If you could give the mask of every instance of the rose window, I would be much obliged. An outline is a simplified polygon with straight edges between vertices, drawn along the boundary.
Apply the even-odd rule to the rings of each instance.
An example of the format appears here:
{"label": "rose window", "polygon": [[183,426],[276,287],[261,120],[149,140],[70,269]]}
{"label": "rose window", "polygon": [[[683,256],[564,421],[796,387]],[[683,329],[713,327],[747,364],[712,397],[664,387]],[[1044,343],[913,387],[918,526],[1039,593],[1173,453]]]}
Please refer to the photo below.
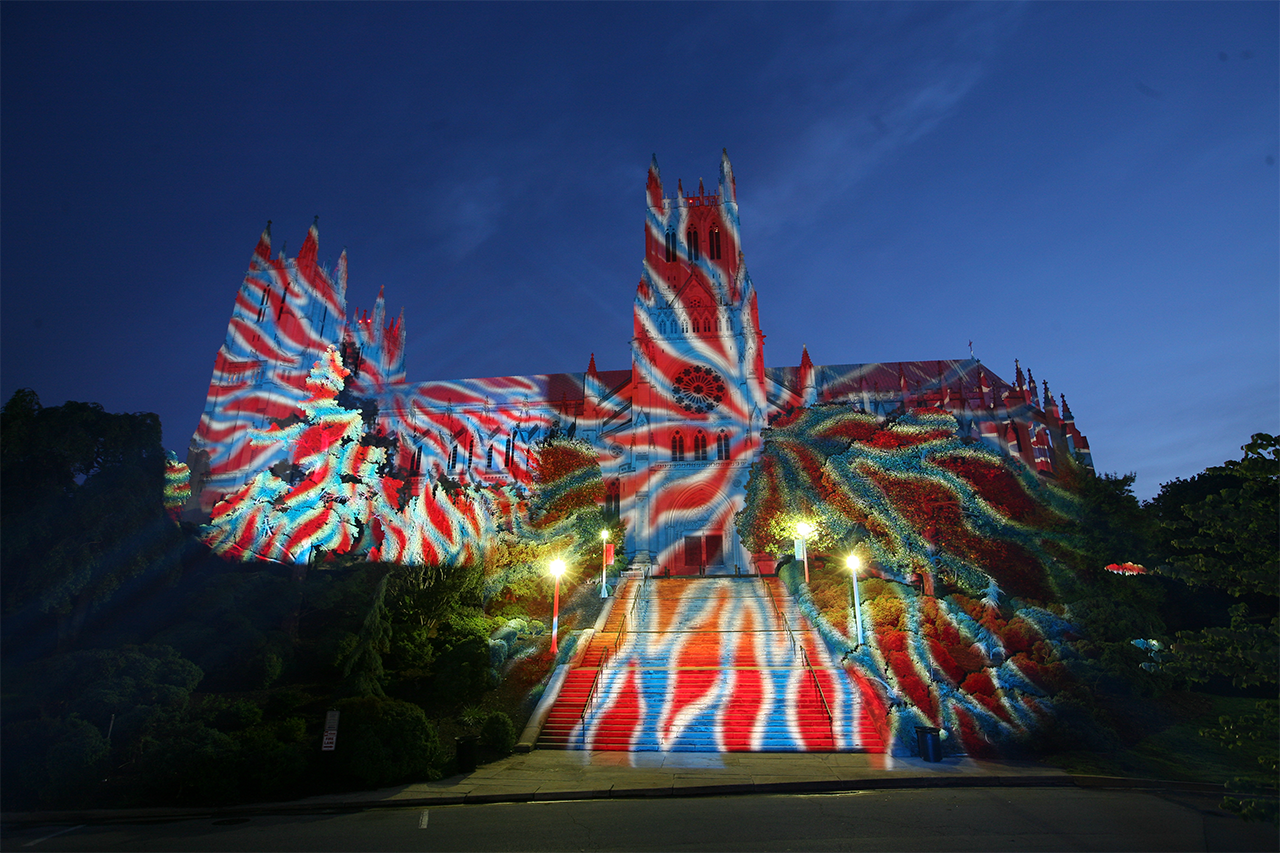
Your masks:
{"label": "rose window", "polygon": [[715,408],[722,400],[726,389],[723,379],[712,369],[702,366],[690,366],[680,372],[674,383],[674,394],[676,402],[686,411],[698,414],[705,414]]}

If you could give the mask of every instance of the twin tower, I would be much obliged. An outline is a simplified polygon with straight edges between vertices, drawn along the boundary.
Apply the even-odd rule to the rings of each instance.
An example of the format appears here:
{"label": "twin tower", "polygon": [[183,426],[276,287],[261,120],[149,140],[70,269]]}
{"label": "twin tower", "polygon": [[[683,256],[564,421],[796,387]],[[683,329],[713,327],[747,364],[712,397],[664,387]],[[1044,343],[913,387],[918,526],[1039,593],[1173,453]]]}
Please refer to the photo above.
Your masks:
{"label": "twin tower", "polygon": [[313,224],[296,258],[272,257],[269,225],[260,240],[237,298],[225,340],[217,356],[204,412],[191,444],[192,496],[187,518],[207,519],[216,503],[260,472],[288,459],[288,446],[249,440],[258,429],[300,418],[308,372],[327,346],[338,346],[352,375],[349,390],[377,402],[377,430],[391,439],[395,466],[425,500],[437,500],[432,484],[444,476],[470,490],[519,492],[531,485],[530,446],[550,434],[570,431],[595,447],[605,481],[605,510],[625,520],[627,563],[673,574],[750,573],[754,566],[735,527],[734,516],[743,506],[746,482],[771,418],[794,407],[843,402],[884,418],[904,407],[929,406],[948,409],[966,431],[1052,477],[1059,453],[1072,452],[1088,461],[1088,443],[1048,394],[1042,409],[1034,382],[1005,383],[974,359],[814,366],[805,351],[795,367],[765,368],[757,298],[742,253],[735,180],[727,153],[722,156],[716,190],[686,195],[681,181],[669,196],[654,159],[647,176],[643,268],[635,296],[630,366],[617,370],[597,370],[593,354],[584,373],[406,382],[404,316],[388,322],[381,291],[371,312],[346,312],[346,252],[331,271],[317,264],[318,232]]}

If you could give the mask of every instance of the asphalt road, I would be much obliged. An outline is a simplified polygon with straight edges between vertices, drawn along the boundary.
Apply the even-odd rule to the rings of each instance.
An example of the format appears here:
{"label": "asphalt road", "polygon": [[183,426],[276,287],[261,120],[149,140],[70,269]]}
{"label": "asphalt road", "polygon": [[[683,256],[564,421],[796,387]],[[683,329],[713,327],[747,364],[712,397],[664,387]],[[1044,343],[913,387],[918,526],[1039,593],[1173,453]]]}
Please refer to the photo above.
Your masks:
{"label": "asphalt road", "polygon": [[25,827],[0,834],[0,849],[15,851],[361,851],[669,850],[673,851],[898,850],[943,851],[1129,851],[1280,850],[1275,825],[1249,824],[1216,811],[1214,798],[1126,791],[1086,790],[1068,787],[923,789],[833,794],[605,800],[449,806],[426,809],[374,809],[350,813],[188,820],[163,823]]}

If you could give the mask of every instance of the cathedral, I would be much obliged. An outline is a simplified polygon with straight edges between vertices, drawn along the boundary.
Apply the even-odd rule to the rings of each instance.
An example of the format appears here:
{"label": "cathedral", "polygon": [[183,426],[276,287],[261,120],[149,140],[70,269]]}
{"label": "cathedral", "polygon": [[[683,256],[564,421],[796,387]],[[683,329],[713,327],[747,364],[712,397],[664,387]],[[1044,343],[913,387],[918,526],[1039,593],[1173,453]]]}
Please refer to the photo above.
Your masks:
{"label": "cathedral", "polygon": [[[205,408],[188,455],[193,492],[185,514],[190,521],[207,520],[219,504],[263,472],[287,466],[292,447],[267,429],[300,421],[312,367],[328,348],[336,346],[349,373],[344,393],[366,404],[391,463],[423,505],[448,500],[434,485],[447,480],[475,493],[518,495],[532,485],[531,448],[551,435],[577,438],[595,450],[605,485],[603,510],[625,526],[624,564],[655,575],[754,574],[764,556],[748,553],[734,517],[743,508],[748,477],[772,421],[803,406],[846,405],[886,421],[918,408],[944,409],[956,419],[963,437],[984,443],[1050,479],[1064,453],[1090,465],[1089,447],[1067,408],[1018,366],[1010,384],[973,359],[815,365],[804,350],[795,366],[766,367],[757,296],[743,256],[734,174],[726,153],[713,192],[665,188],[655,159],[650,165],[645,193],[644,249],[627,367],[601,371],[591,353],[583,373],[420,381],[405,379],[405,318],[388,319],[381,291],[371,311],[347,311],[347,255],[330,270],[317,263],[318,231],[314,224],[295,258],[271,255],[270,225],[263,233],[237,297],[225,340],[217,354]],[[313,551],[292,545],[283,560],[306,561]],[[453,528],[435,537],[443,543],[457,539]]]}

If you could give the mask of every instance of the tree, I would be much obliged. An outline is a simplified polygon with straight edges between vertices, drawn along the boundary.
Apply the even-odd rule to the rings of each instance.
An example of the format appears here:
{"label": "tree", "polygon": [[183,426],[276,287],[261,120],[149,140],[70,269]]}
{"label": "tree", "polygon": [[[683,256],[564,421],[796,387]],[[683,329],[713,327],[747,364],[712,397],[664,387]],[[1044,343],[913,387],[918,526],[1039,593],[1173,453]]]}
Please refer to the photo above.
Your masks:
{"label": "tree", "polygon": [[[1205,681],[1213,675],[1226,676],[1238,687],[1277,683],[1277,672],[1280,667],[1280,621],[1276,616],[1280,565],[1277,544],[1280,539],[1280,460],[1276,459],[1280,443],[1275,436],[1259,433],[1244,447],[1244,457],[1207,470],[1206,474],[1234,476],[1236,483],[1182,507],[1183,519],[1165,522],[1176,532],[1172,544],[1182,552],[1158,570],[1194,586],[1222,589],[1236,597],[1238,603],[1230,608],[1230,626],[1180,632],[1173,647],[1176,656],[1166,669],[1191,681]],[[1250,605],[1265,610],[1261,615],[1250,615]]]}
{"label": "tree", "polygon": [[1171,544],[1184,552],[1171,558],[1167,573],[1194,585],[1219,587],[1234,595],[1260,594],[1275,597],[1280,569],[1280,461],[1277,457],[1280,438],[1259,432],[1243,448],[1245,457],[1208,470],[1204,473],[1236,481],[1199,501],[1182,506],[1183,519],[1175,518],[1166,523],[1176,534]]}
{"label": "tree", "polygon": [[[1230,608],[1230,625],[1178,632],[1166,670],[1193,682],[1204,682],[1215,676],[1225,676],[1238,688],[1277,684],[1280,674],[1280,588],[1280,461],[1277,457],[1280,441],[1273,435],[1258,432],[1243,448],[1245,456],[1204,472],[1229,484],[1181,508],[1184,518],[1165,521],[1173,533],[1171,543],[1176,552],[1159,570],[1191,585],[1225,590],[1239,602]],[[1233,719],[1225,716],[1201,733],[1234,747],[1266,740],[1276,744],[1276,709],[1273,701],[1258,703],[1258,712]],[[1264,808],[1264,801],[1227,798],[1223,806],[1247,817],[1276,819],[1274,803]],[[1277,764],[1278,743],[1261,761],[1273,779]],[[1251,615],[1251,606],[1263,612]]]}
{"label": "tree", "polygon": [[1077,478],[1080,545],[1088,566],[1095,571],[1113,563],[1147,563],[1152,545],[1152,527],[1148,514],[1131,490],[1137,474],[1131,473],[1123,475],[1107,473],[1098,476],[1087,469],[1081,469]]}
{"label": "tree", "polygon": [[161,421],[152,413],[110,414],[94,403],[69,402],[58,407],[42,407],[35,392],[21,388],[0,411],[0,518],[3,522],[2,566],[7,640],[19,632],[29,638],[43,615],[55,618],[59,645],[64,650],[75,643],[91,613],[103,610],[125,583],[146,573],[167,577],[180,568],[183,543],[181,531],[165,513],[164,496],[166,457],[161,445]]}

